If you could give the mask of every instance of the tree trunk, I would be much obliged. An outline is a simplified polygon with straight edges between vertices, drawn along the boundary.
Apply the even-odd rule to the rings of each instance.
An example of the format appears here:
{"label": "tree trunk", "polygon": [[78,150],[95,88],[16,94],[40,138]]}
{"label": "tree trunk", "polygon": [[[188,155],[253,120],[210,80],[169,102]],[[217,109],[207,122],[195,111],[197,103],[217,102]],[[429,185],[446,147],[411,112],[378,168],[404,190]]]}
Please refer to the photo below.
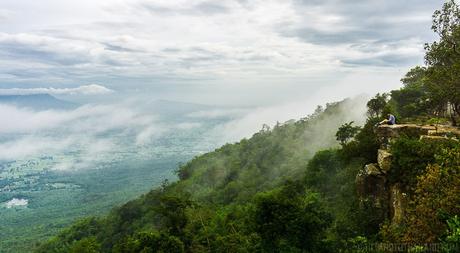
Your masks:
{"label": "tree trunk", "polygon": [[455,116],[453,113],[450,115],[451,117],[452,126],[457,126],[457,122],[456,121]]}
{"label": "tree trunk", "polygon": [[459,114],[460,109],[460,105],[452,103],[451,105],[452,109],[452,113],[450,114],[451,120],[453,126],[457,126],[456,116]]}

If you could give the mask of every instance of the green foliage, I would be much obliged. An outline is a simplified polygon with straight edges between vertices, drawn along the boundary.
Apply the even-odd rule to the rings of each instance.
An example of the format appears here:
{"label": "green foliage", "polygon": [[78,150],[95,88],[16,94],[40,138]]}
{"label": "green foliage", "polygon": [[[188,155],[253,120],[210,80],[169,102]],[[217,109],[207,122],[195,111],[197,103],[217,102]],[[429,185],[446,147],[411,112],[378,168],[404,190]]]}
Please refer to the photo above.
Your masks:
{"label": "green foliage", "polygon": [[343,111],[343,104],[335,103],[327,105],[326,109],[320,108],[312,115],[296,122],[290,122],[277,125],[270,130],[266,127],[248,139],[244,139],[237,143],[225,145],[213,152],[196,158],[181,167],[179,174],[182,178],[186,179],[182,185],[187,191],[192,193],[195,198],[212,203],[226,204],[234,202],[242,203],[247,201],[258,192],[276,187],[286,179],[299,178],[303,176],[306,164],[316,151],[336,145],[334,135],[337,128],[346,120],[341,120],[347,113]]}
{"label": "green foliage", "polygon": [[420,140],[417,138],[413,138],[406,136],[402,136],[395,141],[391,146],[391,152],[393,156],[392,167],[390,171],[389,179],[392,184],[398,182],[405,186],[409,190],[414,187],[417,181],[417,177],[423,174],[428,164],[436,162],[435,155],[442,151],[445,148],[451,147],[455,144],[452,142],[441,142],[441,143],[428,140]]}
{"label": "green foliage", "polygon": [[343,163],[337,150],[325,150],[317,152],[313,158],[309,162],[307,168],[305,177],[306,185],[320,192],[325,193],[331,193],[336,190],[334,187],[334,183],[329,180],[333,180],[335,175],[343,168]]}
{"label": "green foliage", "polygon": [[[453,0],[445,2],[441,10],[436,10],[433,16],[432,30],[439,36],[439,40],[432,43],[425,44],[425,60],[426,66],[418,66],[410,70],[401,80],[404,85],[401,89],[392,91],[389,103],[392,107],[393,112],[404,121],[412,120],[422,117],[450,117],[451,122],[456,125],[458,117],[460,113],[460,82],[458,82],[460,70],[460,13],[458,4]],[[370,108],[382,108],[383,98],[375,97],[370,104]],[[379,116],[379,110],[370,110],[370,116]],[[392,110],[387,107],[386,111]]]}
{"label": "green foliage", "polygon": [[161,253],[180,253],[185,252],[184,245],[177,237],[168,235],[169,234],[154,232],[139,232],[134,235],[127,238],[121,243],[116,246],[114,250],[115,253],[135,253],[139,252],[146,253],[152,253],[156,252]]}
{"label": "green foliage", "polygon": [[384,93],[380,94],[379,92],[376,96],[369,100],[367,104],[369,117],[374,118],[381,118],[383,115],[385,107],[387,104],[388,98],[388,94]]}
{"label": "green foliage", "polygon": [[356,236],[356,237],[348,239],[347,242],[347,250],[345,250],[345,252],[364,253],[370,252],[365,248],[369,242],[367,238],[362,236]]}
{"label": "green foliage", "polygon": [[[40,175],[39,184],[31,189],[28,185],[20,190],[21,195],[17,195],[18,191],[10,192],[1,192],[0,197],[0,203],[15,197],[21,197],[29,200],[29,207],[14,210],[0,207],[0,253],[29,253],[39,244],[47,241],[65,228],[70,226],[77,220],[91,215],[106,215],[112,207],[121,205],[134,198],[139,196],[160,184],[163,178],[174,178],[171,169],[175,167],[179,160],[188,159],[188,155],[176,154],[168,158],[164,158],[160,161],[127,161],[109,168],[75,171],[71,173],[64,173],[60,171],[50,171]],[[56,184],[62,184],[57,188],[52,188]],[[28,183],[27,179],[22,183]]]}
{"label": "green foliage", "polygon": [[404,185],[415,185],[417,176],[422,174],[428,164],[434,162],[435,158],[434,156],[435,152],[432,145],[422,142],[416,138],[402,137],[397,139],[393,144],[392,142],[391,151],[393,158],[392,167],[390,171],[390,181],[393,183],[400,182]]}
{"label": "green foliage", "polygon": [[442,118],[434,117],[432,118],[430,118],[427,122],[428,124],[437,126],[441,124],[446,124],[446,122],[447,124],[446,119]]}
{"label": "green foliage", "polygon": [[[430,99],[433,101],[433,105],[439,110],[443,110],[448,104],[457,116],[460,112],[460,87],[458,81],[458,74],[460,70],[460,52],[458,51],[460,40],[460,13],[458,4],[452,0],[445,3],[441,10],[437,10],[433,16],[433,21],[432,30],[439,35],[440,39],[430,44],[425,45],[426,52],[425,59],[427,65],[426,86],[428,90]],[[457,124],[454,115],[451,119],[454,124]]]}
{"label": "green foliage", "polygon": [[434,163],[427,166],[426,171],[417,178],[417,184],[413,193],[411,194],[412,200],[406,211],[406,218],[403,241],[413,243],[426,243],[437,242],[444,234],[447,228],[446,224],[446,220],[460,213],[460,184],[460,146],[457,144],[452,147],[448,146],[436,152]]}
{"label": "green foliage", "polygon": [[51,240],[46,244],[42,245],[37,252],[49,253],[72,252],[78,252],[81,250],[85,249],[88,251],[80,251],[83,252],[99,252],[100,248],[100,244],[96,240],[95,236],[99,230],[103,228],[103,223],[99,220],[95,218],[87,218],[79,221],[69,228],[65,230],[57,237]]}
{"label": "green foliage", "polygon": [[448,226],[446,239],[442,240],[442,246],[443,252],[448,253],[450,253],[459,252],[460,248],[460,218],[456,215],[447,220],[447,226]]}
{"label": "green foliage", "polygon": [[168,233],[172,235],[179,236],[183,235],[185,226],[187,225],[188,219],[186,213],[186,209],[191,206],[192,203],[185,197],[174,195],[172,196],[168,195],[164,195],[159,198],[161,199],[157,208],[157,212],[162,222],[162,227],[166,229]]}
{"label": "green foliage", "polygon": [[350,161],[351,159],[355,159],[359,158],[364,159],[364,163],[369,163],[376,162],[376,154],[380,144],[378,140],[377,136],[375,132],[375,126],[378,121],[378,118],[369,118],[359,133],[357,133],[353,141],[350,142],[345,145],[343,145],[341,153],[345,160]]}
{"label": "green foliage", "polygon": [[259,195],[256,200],[255,221],[255,230],[261,237],[263,250],[267,252],[326,252],[326,246],[323,241],[324,233],[331,221],[331,217],[322,207],[317,195],[305,191],[305,187],[299,182],[289,182],[281,188]]}
{"label": "green foliage", "polygon": [[340,126],[336,134],[336,138],[340,143],[342,146],[344,145],[358,133],[361,128],[358,126],[352,126],[354,122],[352,120],[351,122],[343,124],[344,125]]}
{"label": "green foliage", "polygon": [[[68,252],[74,243],[85,246],[89,240],[100,246],[100,252],[180,252],[184,249],[188,252],[259,252],[263,251],[290,252],[318,252],[333,243],[327,240],[333,217],[326,209],[331,210],[347,209],[347,214],[342,214],[343,227],[350,227],[345,221],[352,209],[333,206],[333,197],[340,205],[349,201],[344,199],[339,201],[337,196],[346,192],[348,196],[353,195],[353,188],[344,183],[335,185],[345,185],[347,189],[335,189],[330,192],[324,187],[310,185],[322,194],[312,194],[303,180],[308,161],[316,151],[336,145],[334,137],[335,131],[348,113],[343,109],[346,102],[329,104],[326,108],[318,108],[314,114],[301,120],[278,124],[272,129],[265,127],[249,139],[244,139],[234,144],[227,144],[212,152],[195,158],[186,164],[180,166],[178,173],[180,180],[174,183],[164,183],[161,188],[156,189],[115,209],[106,217],[74,226],[42,245],[39,252]],[[340,169],[340,157],[335,150],[333,155],[324,157],[327,161],[334,156],[336,160],[329,163],[334,169],[324,174],[323,168],[314,170],[313,165],[308,166],[314,171],[311,175],[319,180],[335,179],[336,182],[354,182],[348,179],[355,176]],[[321,200],[322,196],[329,199],[326,204]],[[335,177],[335,172],[345,174]],[[339,179],[346,175],[347,179]]]}
{"label": "green foliage", "polygon": [[446,238],[446,242],[455,243],[460,243],[460,220],[458,216],[456,214],[455,216],[448,220],[447,222],[448,228],[448,232],[447,230],[448,235]]}
{"label": "green foliage", "polygon": [[100,251],[101,246],[100,245],[97,241],[95,237],[86,237],[81,240],[77,241],[74,243],[72,245],[69,249],[69,253],[99,253]]}
{"label": "green foliage", "polygon": [[404,85],[404,87],[398,90],[391,91],[391,98],[390,102],[394,102],[396,114],[401,118],[407,118],[420,116],[429,113],[431,105],[430,106],[428,95],[424,84],[426,68],[418,66],[409,71],[403,79],[400,79]]}

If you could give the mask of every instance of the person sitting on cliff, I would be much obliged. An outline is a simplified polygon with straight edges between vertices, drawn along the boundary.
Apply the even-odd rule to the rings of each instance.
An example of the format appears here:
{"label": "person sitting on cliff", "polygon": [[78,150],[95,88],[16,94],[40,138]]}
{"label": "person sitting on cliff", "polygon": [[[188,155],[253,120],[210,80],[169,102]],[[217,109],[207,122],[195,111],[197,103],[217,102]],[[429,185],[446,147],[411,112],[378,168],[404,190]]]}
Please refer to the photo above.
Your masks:
{"label": "person sitting on cliff", "polygon": [[394,115],[390,114],[387,115],[388,117],[389,118],[378,123],[378,125],[395,125],[396,123],[396,119]]}

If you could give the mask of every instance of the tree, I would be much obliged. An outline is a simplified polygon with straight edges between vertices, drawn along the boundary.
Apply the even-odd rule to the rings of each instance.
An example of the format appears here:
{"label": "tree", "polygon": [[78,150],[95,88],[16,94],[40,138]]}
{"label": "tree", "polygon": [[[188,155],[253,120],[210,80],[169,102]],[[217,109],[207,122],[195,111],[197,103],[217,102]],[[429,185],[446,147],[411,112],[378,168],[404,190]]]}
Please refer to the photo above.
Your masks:
{"label": "tree", "polygon": [[100,251],[101,246],[100,245],[97,241],[95,237],[88,237],[83,239],[72,244],[72,245],[69,250],[69,253],[99,253]]}
{"label": "tree", "polygon": [[151,232],[139,232],[132,236],[128,237],[124,240],[116,245],[115,244],[114,251],[116,253],[120,252],[127,253],[147,252],[170,253],[180,253],[184,252],[184,245],[177,237],[169,235],[165,233]]}
{"label": "tree", "polygon": [[450,218],[447,222],[448,227],[447,234],[446,238],[443,241],[443,252],[449,253],[458,252],[459,252],[460,248],[460,219],[456,214],[454,217]]}
{"label": "tree", "polygon": [[353,140],[342,146],[341,154],[345,161],[350,161],[359,157],[364,159],[365,163],[370,163],[377,162],[376,157],[376,153],[380,146],[380,143],[376,134],[374,130],[375,126],[380,120],[377,118],[369,118],[365,124],[359,132],[354,136]]}
{"label": "tree", "polygon": [[425,46],[426,53],[425,57],[425,61],[427,65],[426,78],[426,85],[429,95],[429,99],[438,111],[446,112],[450,114],[453,125],[457,124],[455,117],[460,114],[460,50],[459,46],[460,42],[460,10],[458,4],[453,0],[445,2],[442,9],[434,12],[432,30],[437,33],[440,39],[430,44],[428,42]]}
{"label": "tree", "polygon": [[432,165],[428,165],[426,173],[419,177],[412,203],[408,210],[407,230],[404,236],[405,242],[418,243],[435,242],[444,234],[447,229],[447,220],[452,217],[460,213],[460,206],[457,204],[460,203],[460,147],[444,149],[437,157],[436,163]]}
{"label": "tree", "polygon": [[288,182],[282,187],[259,195],[256,201],[256,208],[254,218],[256,224],[255,230],[261,236],[264,252],[322,252],[326,251],[325,246],[323,242],[325,234],[326,228],[330,225],[332,218],[324,209],[319,199],[318,195],[310,192],[305,192],[305,186],[300,182]]}
{"label": "tree", "polygon": [[170,235],[179,236],[183,235],[183,230],[187,224],[188,220],[186,213],[186,209],[190,207],[192,203],[187,196],[173,195],[164,195],[160,197],[160,204],[156,207],[158,214],[162,217],[163,229],[167,231]]}
{"label": "tree", "polygon": [[368,116],[372,118],[378,118],[382,117],[383,112],[387,104],[388,94],[384,93],[380,94],[381,93],[377,93],[375,97],[369,100],[367,104],[368,110]]}
{"label": "tree", "polygon": [[425,84],[426,68],[418,66],[409,71],[401,81],[404,85],[404,87],[398,90],[393,90],[391,93],[391,100],[396,103],[396,110],[399,116],[404,118],[422,115],[427,113],[431,113],[430,111],[432,107],[429,102],[428,96]]}
{"label": "tree", "polygon": [[355,121],[351,121],[351,122],[343,124],[343,125],[339,127],[338,131],[336,133],[336,138],[340,143],[343,146],[351,139],[360,131],[361,127],[357,126],[352,126],[354,122]]}

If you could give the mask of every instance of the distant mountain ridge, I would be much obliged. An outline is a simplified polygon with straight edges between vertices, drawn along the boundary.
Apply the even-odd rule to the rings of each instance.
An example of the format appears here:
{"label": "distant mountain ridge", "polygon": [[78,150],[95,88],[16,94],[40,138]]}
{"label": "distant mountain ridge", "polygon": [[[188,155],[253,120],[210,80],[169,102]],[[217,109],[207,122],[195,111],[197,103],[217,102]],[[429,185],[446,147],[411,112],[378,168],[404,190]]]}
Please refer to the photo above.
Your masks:
{"label": "distant mountain ridge", "polygon": [[27,108],[37,110],[43,110],[54,109],[67,110],[77,108],[78,104],[63,100],[57,98],[51,95],[47,94],[31,94],[27,95],[0,95],[0,104],[14,105],[14,106]]}

